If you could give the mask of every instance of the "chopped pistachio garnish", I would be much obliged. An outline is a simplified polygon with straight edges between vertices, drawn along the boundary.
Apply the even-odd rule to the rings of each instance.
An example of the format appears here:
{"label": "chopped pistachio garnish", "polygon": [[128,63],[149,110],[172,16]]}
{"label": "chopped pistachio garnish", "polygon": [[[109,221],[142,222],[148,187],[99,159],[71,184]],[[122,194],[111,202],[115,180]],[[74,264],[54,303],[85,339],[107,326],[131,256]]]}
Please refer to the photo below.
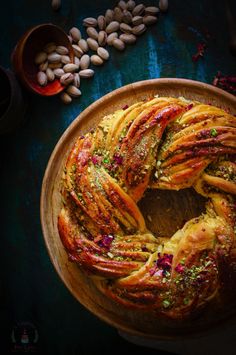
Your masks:
{"label": "chopped pistachio garnish", "polygon": [[162,304],[164,308],[166,308],[170,307],[171,304],[169,300],[167,299],[166,299],[162,301]]}
{"label": "chopped pistachio garnish", "polygon": [[210,133],[212,137],[216,137],[218,134],[217,130],[214,128],[213,127],[210,131]]}

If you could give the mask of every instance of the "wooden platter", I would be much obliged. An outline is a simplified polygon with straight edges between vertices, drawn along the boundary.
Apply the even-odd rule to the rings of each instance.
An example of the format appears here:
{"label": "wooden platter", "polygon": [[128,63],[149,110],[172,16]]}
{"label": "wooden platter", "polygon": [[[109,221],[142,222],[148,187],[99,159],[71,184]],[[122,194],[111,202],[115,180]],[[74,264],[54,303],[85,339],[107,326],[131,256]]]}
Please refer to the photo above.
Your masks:
{"label": "wooden platter", "polygon": [[[85,307],[99,318],[118,329],[133,335],[157,339],[170,339],[187,338],[213,331],[224,324],[234,322],[236,310],[236,305],[217,301],[211,303],[211,305],[194,319],[186,321],[169,321],[141,311],[128,310],[108,299],[98,291],[89,277],[74,263],[70,262],[60,240],[57,228],[57,218],[61,207],[60,182],[66,158],[74,142],[77,137],[94,128],[102,117],[125,106],[156,95],[162,96],[183,97],[222,107],[234,114],[236,113],[236,98],[224,91],[204,83],[183,79],[166,78],[149,80],[133,83],[111,92],[92,104],[79,115],[67,129],[58,142],[51,156],[47,166],[42,184],[40,209],[42,230],[49,255],[54,266],[61,279],[76,299]],[[204,209],[204,200],[189,188],[179,192],[160,191],[148,192],[140,203],[141,210],[151,231],[157,235],[171,235],[189,219],[200,214]],[[151,216],[152,222],[148,221],[147,214]]]}

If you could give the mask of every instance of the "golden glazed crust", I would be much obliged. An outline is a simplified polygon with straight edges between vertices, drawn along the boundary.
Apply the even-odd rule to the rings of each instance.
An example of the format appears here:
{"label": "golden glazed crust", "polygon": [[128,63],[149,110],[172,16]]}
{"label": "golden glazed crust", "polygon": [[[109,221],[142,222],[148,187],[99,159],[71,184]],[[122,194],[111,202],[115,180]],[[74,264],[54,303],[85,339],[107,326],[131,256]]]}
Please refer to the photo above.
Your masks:
{"label": "golden glazed crust", "polygon": [[[220,278],[222,263],[230,269],[231,262],[235,257],[235,232],[236,208],[234,196],[236,192],[236,118],[217,107],[170,97],[156,97],[147,101],[139,102],[125,109],[119,110],[104,118],[95,130],[77,139],[68,157],[62,182],[63,207],[58,218],[59,234],[71,260],[78,263],[83,269],[87,270],[100,290],[118,303],[137,309],[152,310],[171,318],[181,319],[189,316],[202,307],[219,292],[221,285]],[[147,228],[143,217],[137,205],[147,188],[168,189],[177,190],[193,186],[198,193],[208,198],[205,213],[189,221],[171,237],[157,238]]]}

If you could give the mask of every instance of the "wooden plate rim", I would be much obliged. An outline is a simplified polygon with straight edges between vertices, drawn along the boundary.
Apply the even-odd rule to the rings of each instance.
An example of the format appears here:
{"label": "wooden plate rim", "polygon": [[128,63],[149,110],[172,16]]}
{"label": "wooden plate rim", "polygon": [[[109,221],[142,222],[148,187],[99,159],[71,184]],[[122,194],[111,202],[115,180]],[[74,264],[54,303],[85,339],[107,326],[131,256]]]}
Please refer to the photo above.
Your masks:
{"label": "wooden plate rim", "polygon": [[[177,334],[173,339],[173,336],[165,336],[161,335],[160,337],[152,334],[147,334],[137,330],[131,329],[123,324],[115,322],[103,314],[98,313],[86,305],[79,299],[71,285],[60,271],[60,269],[54,261],[49,241],[47,225],[44,221],[45,219],[45,205],[47,205],[47,188],[50,177],[50,172],[53,167],[56,158],[60,153],[60,151],[66,138],[72,134],[75,129],[86,117],[89,114],[102,104],[109,102],[112,98],[130,90],[133,91],[135,97],[135,91],[143,87],[144,90],[156,86],[156,90],[160,86],[178,85],[176,90],[178,93],[178,88],[180,85],[191,88],[197,88],[201,90],[205,90],[209,93],[220,96],[227,100],[231,105],[235,103],[236,105],[236,97],[229,93],[212,85],[193,80],[181,78],[163,78],[161,79],[153,79],[140,81],[126,85],[120,88],[116,89],[97,100],[80,113],[68,127],[61,136],[53,150],[47,164],[41,186],[40,205],[40,218],[44,241],[50,258],[53,265],[60,278],[71,293],[81,304],[101,320],[114,327],[122,331],[135,336],[139,336],[151,339],[176,340],[184,338],[184,334]],[[207,333],[205,330],[201,331],[196,334],[188,334],[188,338],[193,338],[201,336]],[[213,330],[215,331],[217,327],[216,323]]]}

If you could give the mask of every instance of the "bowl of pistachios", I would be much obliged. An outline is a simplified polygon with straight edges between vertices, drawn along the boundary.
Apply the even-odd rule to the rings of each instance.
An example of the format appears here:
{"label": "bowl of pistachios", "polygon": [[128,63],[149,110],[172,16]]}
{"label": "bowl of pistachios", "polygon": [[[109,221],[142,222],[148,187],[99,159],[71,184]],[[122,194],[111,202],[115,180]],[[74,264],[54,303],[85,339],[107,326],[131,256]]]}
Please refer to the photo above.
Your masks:
{"label": "bowl of pistachios", "polygon": [[[24,33],[17,43],[12,54],[12,61],[15,73],[24,86],[31,91],[43,96],[50,96],[55,95],[63,91],[65,87],[61,78],[62,74],[65,74],[65,70],[61,69],[67,65],[74,65],[74,54],[72,45],[67,35],[62,28],[50,23],[45,23],[33,27]],[[70,73],[73,68],[70,68]]]}

